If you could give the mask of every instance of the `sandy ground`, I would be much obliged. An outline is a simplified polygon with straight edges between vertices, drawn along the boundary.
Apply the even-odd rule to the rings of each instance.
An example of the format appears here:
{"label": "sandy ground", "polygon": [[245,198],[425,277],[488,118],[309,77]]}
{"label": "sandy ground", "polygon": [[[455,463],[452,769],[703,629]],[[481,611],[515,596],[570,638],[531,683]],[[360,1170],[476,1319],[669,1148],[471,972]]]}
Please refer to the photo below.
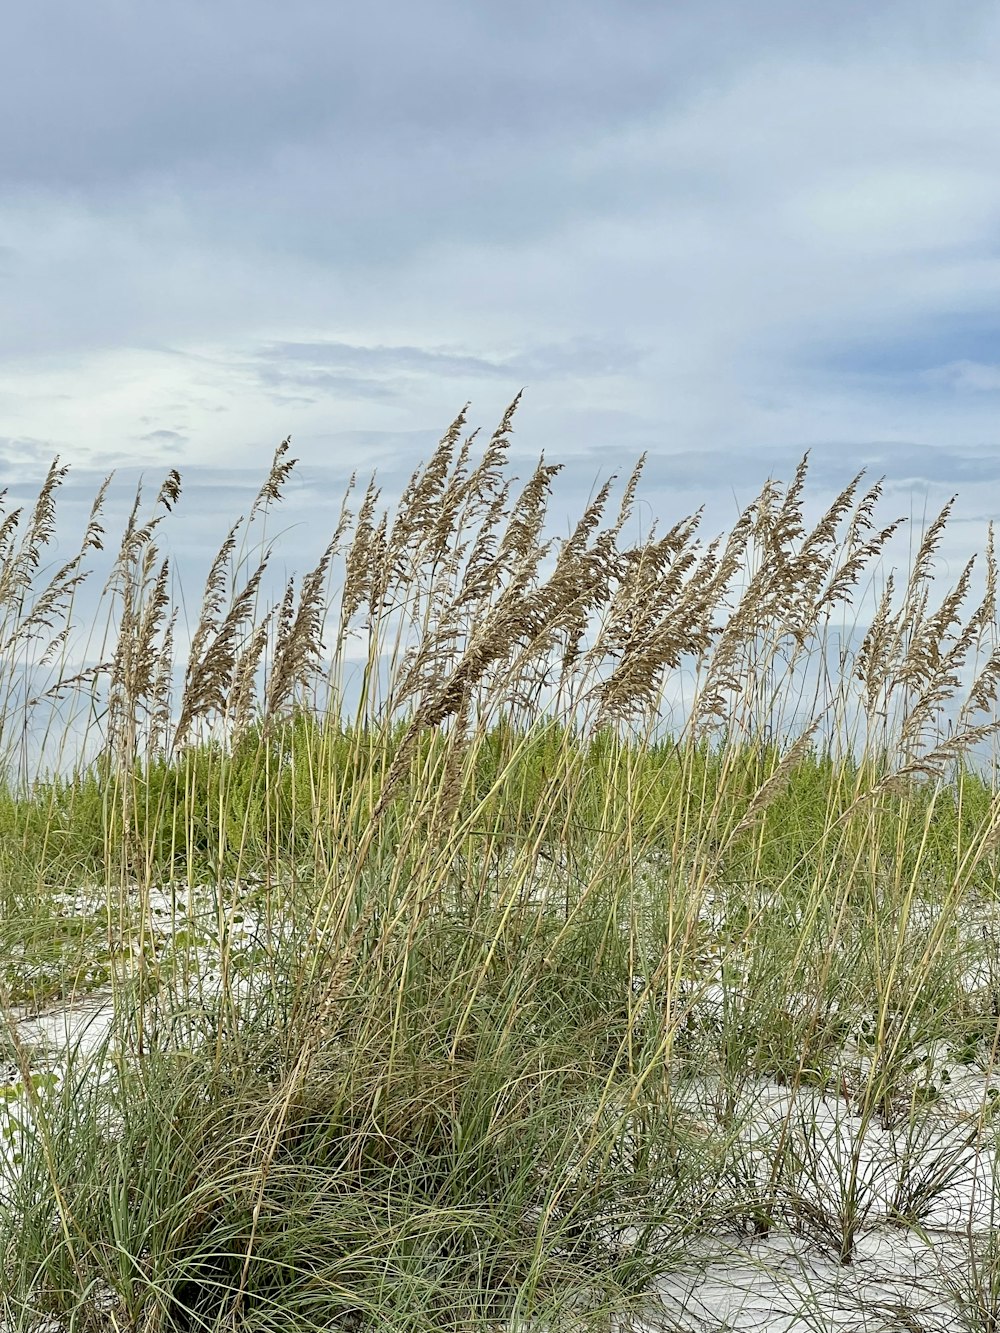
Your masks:
{"label": "sandy ground", "polygon": [[[800,1159],[810,1167],[802,1176],[802,1216],[762,1237],[712,1238],[681,1270],[660,1281],[637,1328],[722,1333],[727,1330],[797,1333],[847,1330],[915,1333],[990,1328],[986,1309],[976,1316],[970,1283],[996,1216],[995,1133],[983,1127],[982,1109],[990,1105],[996,1080],[988,1069],[956,1066],[917,1139],[904,1114],[893,1125],[863,1119],[852,1097],[801,1089],[794,1098],[787,1088],[762,1081],[748,1088],[744,1131],[750,1144],[784,1130],[795,1135]],[[12,1016],[34,1066],[61,1075],[68,1047],[93,1048],[106,1034],[113,1015],[111,995],[98,992],[76,1003]],[[191,906],[164,890],[153,902],[164,941]],[[838,1261],[836,1223],[850,1205],[859,1216],[858,1235],[851,1263]],[[30,1112],[17,1093],[21,1073],[13,1063],[1,1072],[9,1102],[30,1130]],[[713,1093],[708,1080],[690,1093],[692,1115],[704,1115]],[[920,1230],[894,1222],[894,1213],[912,1207],[921,1202]],[[1000,1328],[1000,1275],[988,1295]],[[863,1075],[863,1054],[845,1049],[845,1062]],[[232,927],[250,939],[254,922],[245,920]],[[218,921],[215,905],[203,904],[204,919]],[[714,1003],[711,982],[702,990],[705,1005]],[[16,1171],[7,1142],[6,1170]]]}

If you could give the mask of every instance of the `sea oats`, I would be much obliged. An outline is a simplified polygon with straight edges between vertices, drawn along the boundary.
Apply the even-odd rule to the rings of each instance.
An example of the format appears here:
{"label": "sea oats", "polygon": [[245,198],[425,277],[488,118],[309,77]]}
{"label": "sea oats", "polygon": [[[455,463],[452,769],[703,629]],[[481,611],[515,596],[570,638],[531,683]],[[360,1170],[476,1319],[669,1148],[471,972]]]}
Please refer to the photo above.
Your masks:
{"label": "sea oats", "polygon": [[249,511],[249,522],[253,521],[257,514],[266,509],[270,504],[280,502],[284,485],[299,460],[286,457],[290,449],[290,437],[286,437],[276,449],[268,475],[261,487]]}
{"label": "sea oats", "polygon": [[374,534],[373,517],[380,494],[373,477],[369,483],[354,521],[354,537],[346,552],[346,567],[341,602],[339,641],[343,641],[350,631],[351,623],[360,608],[369,599],[373,576],[373,540]]}
{"label": "sea oats", "polygon": [[[890,576],[859,648],[851,637],[834,660],[830,619],[862,586],[899,525],[875,521],[881,489],[850,481],[814,523],[805,521],[806,458],[787,487],[771,479],[727,534],[701,542],[702,511],[629,538],[642,459],[612,506],[613,477],[600,485],[566,539],[550,537],[553,466],[543,457],[517,488],[506,466],[514,403],[476,462],[463,411],[388,513],[373,479],[353,516],[350,479],[334,537],[266,602],[271,544],[244,556],[236,521],[211,564],[187,655],[178,640],[173,575],[156,526],[180,495],[173,473],[145,518],[138,493],[109,585],[108,642],[99,667],[72,668],[41,698],[84,687],[109,744],[93,767],[0,807],[5,939],[59,942],[78,928],[36,886],[84,866],[98,878],[117,1025],[101,1078],[60,1080],[22,1144],[21,1188],[0,1213],[8,1262],[0,1286],[32,1313],[46,1302],[66,1324],[107,1325],[93,1293],[114,1290],[121,1327],[266,1318],[286,1324],[495,1327],[541,1318],[639,1315],[638,1294],[689,1261],[691,1245],[739,1227],[765,1255],[769,1229],[796,1225],[849,1261],[871,1182],[858,1145],[885,1152],[896,1113],[907,1132],[954,1119],[958,1102],[936,1060],[940,1046],[955,1076],[989,1088],[996,1056],[998,949],[995,933],[962,934],[972,897],[996,898],[1000,810],[983,783],[937,781],[991,735],[1000,668],[993,541],[987,538],[984,596],[971,611],[973,565],[931,599],[939,522],[902,587]],[[0,644],[60,659],[83,567],[74,555],[43,585],[58,467],[35,514],[0,522]],[[913,1160],[907,1183],[885,1192],[893,1222],[927,1225],[928,1188]],[[264,525],[294,466],[283,441],[247,520]],[[829,1156],[839,1190],[819,1191],[821,1127],[833,1123]],[[346,640],[364,634],[350,718],[340,682],[356,664]],[[987,1094],[966,1117],[989,1145]],[[80,552],[102,547],[98,503]],[[6,948],[2,998],[24,955]],[[680,689],[679,725],[663,737],[667,708]]]}
{"label": "sea oats", "polygon": [[265,720],[276,719],[293,701],[296,689],[306,687],[312,682],[321,659],[326,608],[326,587],[329,568],[340,541],[339,528],[316,566],[302,580],[297,606],[292,613],[292,603],[289,599],[290,585],[279,617],[270,675],[267,682],[264,707]]}
{"label": "sea oats", "polygon": [[[902,522],[876,523],[881,482],[861,493],[862,472],[849,481],[810,527],[802,518],[809,457],[803,457],[787,487],[771,478],[725,536],[700,544],[700,510],[660,534],[655,523],[636,545],[623,545],[646,457],[639,459],[624,485],[614,522],[605,522],[615,477],[602,483],[565,539],[546,536],[552,485],[561,468],[542,457],[518,491],[506,469],[517,396],[477,458],[463,407],[424,465],[412,472],[393,515],[379,509],[380,491],[372,477],[354,515],[349,504],[356,478],[349,480],[334,535],[309,574],[289,581],[276,606],[259,607],[272,548],[251,562],[236,554],[242,519],[232,525],[209,570],[175,710],[170,691],[176,614],[169,596],[170,564],[156,551],[155,529],[180,496],[180,477],[169,472],[145,520],[138,490],[108,585],[116,622],[115,642],[101,667],[71,673],[79,687],[104,675],[108,699],[107,730],[112,749],[123,758],[152,741],[173,750],[193,743],[217,723],[232,740],[257,720],[270,726],[307,702],[327,678],[332,700],[341,700],[346,640],[360,630],[368,643],[357,716],[405,724],[389,788],[395,790],[419,732],[449,727],[459,717],[502,717],[506,708],[529,712],[555,700],[594,728],[653,724],[672,681],[684,671],[694,688],[682,728],[694,736],[770,727],[809,671],[816,708],[822,679],[831,687],[826,706],[843,723],[860,707],[873,735],[892,724],[911,764],[927,749],[946,709],[958,705],[957,735],[978,738],[1000,681],[995,635],[996,570],[990,533],[984,598],[970,616],[962,616],[973,574],[971,563],[934,609],[928,596],[932,562],[952,506],[946,506],[924,534],[900,599],[891,575],[858,650],[842,652],[842,679],[834,685],[823,654],[829,619],[851,596]],[[83,578],[82,556],[103,547],[102,486],[81,547],[32,598],[26,595],[53,529],[55,494],[66,470],[55,460],[30,515],[7,514],[0,527],[0,644],[34,644],[39,666],[54,665],[68,648],[65,618]],[[285,439],[249,511],[250,525],[279,501],[295,463]],[[338,603],[331,608],[328,587],[336,565],[343,570]],[[34,702],[60,695],[61,685],[32,691]],[[325,623],[333,610],[338,630],[328,644]]]}
{"label": "sea oats", "polygon": [[270,608],[258,621],[254,627],[249,639],[239,651],[234,659],[230,692],[226,705],[226,719],[231,729],[234,742],[241,740],[253,723],[257,720],[258,676],[265,662],[269,635],[276,608]]}

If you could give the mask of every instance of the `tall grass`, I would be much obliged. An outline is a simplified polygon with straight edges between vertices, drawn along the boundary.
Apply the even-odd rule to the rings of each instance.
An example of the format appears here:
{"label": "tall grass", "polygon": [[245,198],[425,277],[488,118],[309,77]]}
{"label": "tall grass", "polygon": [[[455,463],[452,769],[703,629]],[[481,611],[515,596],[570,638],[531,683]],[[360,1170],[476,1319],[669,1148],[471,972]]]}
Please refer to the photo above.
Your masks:
{"label": "tall grass", "polygon": [[[786,487],[771,480],[725,536],[703,544],[697,514],[631,545],[627,535],[642,464],[628,477],[612,519],[609,480],[562,542],[545,538],[553,466],[542,460],[518,491],[506,461],[516,402],[479,453],[462,413],[388,513],[373,481],[357,500],[353,483],[318,563],[269,609],[260,605],[271,549],[247,556],[245,536],[279,499],[293,466],[284,443],[246,519],[230,529],[212,565],[178,678],[178,618],[159,526],[183,498],[171,472],[146,517],[138,494],[107,583],[108,629],[97,662],[69,667],[76,598],[90,552],[103,546],[102,487],[77,556],[43,578],[62,468],[53,465],[31,514],[10,513],[0,526],[0,643],[10,775],[0,798],[5,1007],[21,1099],[0,1220],[0,1310],[14,1328],[221,1329],[601,1327],[648,1307],[659,1279],[744,1232],[801,1231],[849,1265],[863,1232],[881,1221],[920,1229],[977,1146],[995,1144],[990,1095],[949,1139],[945,1073],[994,1065],[1000,1009],[1000,934],[994,931],[1000,806],[971,760],[993,738],[1000,664],[992,535],[985,545],[982,595],[972,599],[973,564],[934,601],[934,561],[950,511],[929,524],[903,580],[889,574],[865,629],[851,600],[876,572],[899,525],[878,516],[881,488],[855,477],[811,528],[805,522],[806,461]],[[15,1022],[17,1005],[62,1002],[100,986],[113,993],[116,1023],[94,1052],[79,1050],[58,1082],[41,1079]],[[53,775],[28,775],[16,742],[55,700],[93,719],[78,764],[64,751]],[[869,1128],[904,1134],[889,1194],[864,1145]],[[663,726],[668,695],[681,675],[689,684],[684,714]],[[978,1289],[995,1292],[997,1277],[975,1249]]]}

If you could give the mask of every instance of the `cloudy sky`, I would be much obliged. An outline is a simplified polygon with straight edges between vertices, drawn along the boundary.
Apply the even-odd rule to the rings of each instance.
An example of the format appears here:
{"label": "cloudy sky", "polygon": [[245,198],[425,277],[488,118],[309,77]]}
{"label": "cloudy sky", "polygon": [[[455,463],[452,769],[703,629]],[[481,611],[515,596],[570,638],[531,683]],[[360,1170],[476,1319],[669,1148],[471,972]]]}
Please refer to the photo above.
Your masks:
{"label": "cloudy sky", "polygon": [[959,490],[954,559],[973,550],[1000,504],[1000,17],[993,0],[842,0],[834,6],[779,0],[505,0],[505,4],[227,0],[166,2],[37,0],[7,13],[0,113],[0,479],[16,492],[35,482],[54,453],[72,465],[78,503],[110,466],[128,483],[178,465],[186,479],[187,541],[209,549],[261,478],[276,444],[289,433],[301,465],[290,515],[293,551],[319,554],[347,472],[377,467],[390,484],[411,472],[464,403],[487,430],[522,387],[516,452],[565,462],[569,490],[586,497],[597,478],[651,452],[643,498],[664,523],[704,502],[718,531],[770,474],[786,476],[810,447],[817,503],[862,465],[889,479],[888,510],[920,516]]}

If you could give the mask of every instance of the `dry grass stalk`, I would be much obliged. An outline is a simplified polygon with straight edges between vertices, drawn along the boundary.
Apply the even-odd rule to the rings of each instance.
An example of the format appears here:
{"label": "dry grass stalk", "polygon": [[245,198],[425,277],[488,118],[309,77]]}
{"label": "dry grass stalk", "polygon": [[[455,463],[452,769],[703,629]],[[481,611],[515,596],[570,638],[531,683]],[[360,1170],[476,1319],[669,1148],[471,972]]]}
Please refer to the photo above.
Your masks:
{"label": "dry grass stalk", "polygon": [[[34,586],[42,567],[43,552],[54,536],[56,492],[69,470],[56,459],[51,465],[27,520],[22,509],[11,510],[0,524],[0,674],[6,707],[0,721],[0,748],[7,757],[14,742],[7,737],[11,701],[20,695],[23,699],[22,735],[28,729],[30,714],[39,704],[60,698],[70,689],[92,686],[98,667],[67,675],[63,669],[63,656],[69,637],[76,594],[90,572],[81,568],[89,550],[103,550],[101,517],[110,477],[103,482],[92,505],[85,533],[77,553],[53,572],[41,588]],[[43,668],[54,668],[58,674],[53,684],[33,679]],[[0,491],[0,506],[7,494]]]}
{"label": "dry grass stalk", "polygon": [[170,668],[161,669],[160,660],[164,644],[158,638],[176,619],[168,593],[169,561],[161,561],[152,536],[166,513],[171,511],[181,494],[180,475],[172,470],[158,491],[152,517],[140,525],[141,486],[137,491],[118,555],[105,591],[111,592],[118,602],[120,617],[108,675],[107,748],[113,769],[121,774],[133,769],[140,754],[141,717],[161,714],[164,701],[152,695],[157,683],[169,678]]}
{"label": "dry grass stalk", "polygon": [[[107,690],[107,743],[115,765],[129,767],[143,753],[190,744],[216,721],[235,739],[257,718],[266,724],[308,701],[324,673],[338,679],[347,639],[359,631],[367,636],[367,661],[358,716],[380,726],[403,717],[408,726],[375,806],[380,814],[394,797],[420,731],[554,706],[594,728],[652,722],[673,672],[689,671],[697,684],[685,724],[690,737],[759,726],[810,655],[825,654],[825,632],[900,526],[875,522],[881,482],[861,494],[859,472],[810,528],[803,516],[808,455],[786,488],[770,480],[726,536],[701,545],[698,512],[632,546],[621,541],[640,484],[642,458],[627,480],[615,520],[605,524],[613,477],[602,486],[565,540],[544,536],[556,465],[541,459],[518,494],[504,472],[518,399],[513,400],[475,465],[463,408],[424,466],[414,471],[391,518],[373,478],[353,514],[348,484],[335,534],[298,589],[290,581],[277,607],[258,609],[272,548],[250,563],[236,557],[241,519],[232,527],[210,567],[175,715],[171,692],[176,616],[169,593],[170,565],[158,555],[154,531],[180,495],[180,478],[171,472],[156,498],[153,517],[142,523],[138,492],[108,586],[118,609],[117,637],[106,662],[32,695],[34,702],[104,676]],[[986,558],[987,593],[969,618],[962,619],[973,573],[972,562],[935,610],[928,609],[933,559],[952,506],[947,505],[923,536],[900,601],[891,575],[858,650],[844,655],[842,677],[826,702],[843,719],[859,707],[871,731],[897,717],[907,771],[936,771],[965,745],[989,734],[988,711],[1000,685],[1000,653],[995,644],[996,569],[991,536]],[[0,613],[6,651],[48,631],[42,661],[52,661],[66,640],[58,618],[72,602],[86,551],[101,548],[101,488],[80,553],[62,567],[32,604],[27,597],[54,523],[54,494],[66,470],[53,463],[19,544],[20,510],[0,523]],[[251,523],[279,501],[294,464],[285,440],[248,514]],[[930,739],[975,657],[978,664],[951,737]],[[333,570],[343,560],[336,636],[324,644]],[[380,671],[389,662],[388,692],[381,697]]]}

